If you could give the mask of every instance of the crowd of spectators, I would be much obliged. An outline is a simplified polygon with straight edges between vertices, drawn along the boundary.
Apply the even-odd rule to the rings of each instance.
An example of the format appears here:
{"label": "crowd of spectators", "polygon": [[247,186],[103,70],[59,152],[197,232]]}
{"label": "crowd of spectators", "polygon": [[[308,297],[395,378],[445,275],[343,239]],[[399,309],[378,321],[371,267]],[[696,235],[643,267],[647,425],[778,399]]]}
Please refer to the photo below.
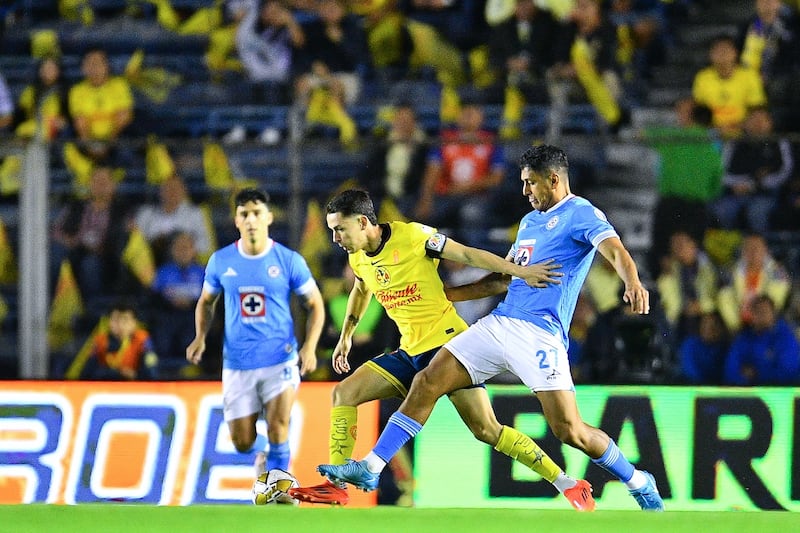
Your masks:
{"label": "crowd of spectators", "polygon": [[[659,155],[658,199],[653,218],[652,246],[642,262],[653,294],[653,313],[644,319],[625,312],[618,285],[599,260],[589,277],[576,316],[570,355],[580,382],[643,382],[749,384],[800,383],[799,319],[792,292],[797,266],[772,255],[768,236],[775,231],[800,231],[800,145],[788,117],[797,116],[800,100],[793,88],[800,80],[800,25],[796,6],[776,0],[754,0],[736,33],[716,35],[705,43],[709,65],[698,69],[675,102],[675,122],[636,129],[632,114],[643,105],[659,66],[665,64],[689,13],[705,9],[705,2],[688,0],[507,0],[499,2],[395,0],[232,0],[209,7],[201,2],[174,5],[162,1],[67,9],[69,2],[52,2],[61,15],[89,25],[101,19],[150,18],[175,35],[207,34],[207,76],[239,87],[240,101],[259,106],[297,106],[304,111],[305,135],[335,138],[343,151],[364,151],[363,163],[353,178],[395,215],[441,227],[462,242],[480,246],[494,227],[513,225],[525,208],[506,154],[507,143],[529,140],[524,111],[532,104],[547,106],[549,123],[543,135],[552,143],[561,140],[571,104],[590,105],[598,119],[596,134],[612,140],[626,128]],[[110,352],[86,368],[108,378],[123,345],[107,324],[131,308],[138,328],[121,335],[146,335],[142,372],[117,371],[119,379],[198,377],[183,364],[182,349],[193,334],[193,303],[199,293],[205,259],[219,245],[206,201],[212,191],[190,192],[177,165],[147,184],[145,193],[132,198],[119,194],[131,167],[144,167],[144,159],[126,140],[142,133],[136,115],[144,78],[133,57],[124,72],[114,72],[109,50],[93,45],[81,51],[81,80],[66,82],[59,46],[52,42],[30,58],[36,74],[22,90],[10,91],[0,73],[0,129],[6,137],[43,139],[63,149],[56,154],[74,178],[68,194],[53,200],[50,287],[54,293],[68,264],[87,309],[77,320],[103,339]],[[402,82],[432,78],[441,91],[435,98],[439,119],[435,132],[419,122],[420,103]],[[337,290],[327,291],[333,333],[347,276],[340,257],[324,268]],[[359,338],[364,349],[377,350],[393,344],[377,309],[375,319]],[[350,112],[354,103],[379,102],[381,123],[364,132]],[[41,30],[37,17],[56,25],[58,17],[27,13],[22,4],[6,13]],[[271,146],[283,141],[273,127],[266,127],[254,140]],[[247,130],[236,123],[224,138],[227,144],[246,142]],[[452,283],[478,275],[443,266],[441,275]],[[70,343],[59,367],[64,376],[78,349]],[[502,109],[500,120],[489,125],[485,112],[494,105]],[[0,180],[11,174],[13,156],[4,156]],[[12,200],[16,189],[2,186]]]}

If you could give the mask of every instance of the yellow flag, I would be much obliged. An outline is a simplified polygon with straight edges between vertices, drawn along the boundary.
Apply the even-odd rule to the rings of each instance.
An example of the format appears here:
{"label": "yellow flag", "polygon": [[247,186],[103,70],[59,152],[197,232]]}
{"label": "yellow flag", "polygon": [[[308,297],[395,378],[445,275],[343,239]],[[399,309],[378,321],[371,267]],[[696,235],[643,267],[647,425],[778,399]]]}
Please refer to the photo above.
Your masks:
{"label": "yellow flag", "polygon": [[142,233],[137,229],[131,231],[128,242],[122,254],[122,261],[132,272],[144,287],[150,287],[155,277],[155,262],[153,253],[150,245]]}
{"label": "yellow flag", "polygon": [[65,373],[65,379],[78,380],[87,361],[92,354],[94,339],[97,335],[108,330],[108,317],[103,316],[94,328],[75,357]]}
{"label": "yellow flag", "polygon": [[209,250],[197,250],[198,260],[201,264],[206,265],[210,256],[217,247],[217,240],[216,229],[213,220],[212,210],[210,205],[206,203],[201,203],[199,207],[203,215],[205,225],[209,239]]}
{"label": "yellow flag", "polygon": [[0,284],[12,284],[17,282],[17,265],[13,250],[8,238],[6,228],[1,218],[0,221]]}
{"label": "yellow flag", "polygon": [[234,185],[234,181],[228,158],[223,149],[218,143],[212,141],[208,141],[204,144],[203,157],[203,164],[205,181],[209,188],[215,191],[228,191],[232,189]]}
{"label": "yellow flag", "polygon": [[59,276],[50,309],[48,321],[48,344],[51,350],[57,350],[63,347],[73,339],[73,324],[76,318],[82,315],[84,311],[83,302],[77,282],[69,262],[65,259],[60,266]]}
{"label": "yellow flag", "polygon": [[214,6],[201,8],[197,10],[184,22],[180,26],[177,31],[182,35],[208,35],[222,24],[223,18],[221,2],[215,1]]}
{"label": "yellow flag", "polygon": [[382,201],[378,214],[378,220],[381,222],[386,222],[397,221],[404,222],[408,221],[407,217],[401,212],[394,201],[391,198],[387,197]]}
{"label": "yellow flag", "polygon": [[306,260],[313,276],[317,279],[321,279],[323,272],[323,267],[322,258],[329,253],[330,249],[327,230],[323,226],[323,216],[321,206],[317,200],[311,200],[308,204],[305,225],[299,247],[299,252]]}
{"label": "yellow flag", "polygon": [[67,168],[73,176],[73,188],[79,195],[83,195],[88,192],[89,183],[94,165],[93,161],[87,156],[81,153],[77,146],[72,142],[65,142],[63,149],[63,156]]}
{"label": "yellow flag", "polygon": [[30,37],[31,43],[31,54],[33,58],[40,59],[48,57],[61,57],[61,51],[57,31],[49,29],[32,30]]}
{"label": "yellow flag", "polygon": [[163,181],[175,174],[175,166],[172,158],[165,144],[158,141],[156,135],[148,135],[145,156],[145,162],[146,180],[148,184],[155,185],[160,185]]}
{"label": "yellow flag", "polygon": [[22,169],[22,158],[18,155],[7,155],[0,165],[0,195],[5,196],[13,195],[18,193],[20,188],[20,180]]}

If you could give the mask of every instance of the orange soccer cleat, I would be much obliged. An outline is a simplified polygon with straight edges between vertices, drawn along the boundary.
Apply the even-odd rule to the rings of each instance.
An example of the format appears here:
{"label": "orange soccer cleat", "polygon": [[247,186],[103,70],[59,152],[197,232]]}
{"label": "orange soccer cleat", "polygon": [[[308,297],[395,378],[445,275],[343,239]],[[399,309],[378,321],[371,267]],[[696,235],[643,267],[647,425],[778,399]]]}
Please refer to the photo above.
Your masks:
{"label": "orange soccer cleat", "polygon": [[325,481],[324,483],[319,485],[308,487],[291,488],[288,492],[289,496],[303,502],[336,505],[346,505],[349,501],[349,497],[347,489],[329,481]]}
{"label": "orange soccer cleat", "polygon": [[577,484],[573,487],[564,491],[563,493],[570,503],[577,511],[584,512],[590,512],[595,510],[595,501],[592,496],[592,486],[586,481],[581,479],[577,481]]}

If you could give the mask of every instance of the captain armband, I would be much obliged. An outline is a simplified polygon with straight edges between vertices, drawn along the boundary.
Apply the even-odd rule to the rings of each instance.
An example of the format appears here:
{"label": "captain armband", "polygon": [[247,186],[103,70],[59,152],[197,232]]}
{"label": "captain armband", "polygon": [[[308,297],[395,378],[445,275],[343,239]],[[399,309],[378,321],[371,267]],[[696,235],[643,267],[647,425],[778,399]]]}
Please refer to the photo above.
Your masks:
{"label": "captain armband", "polygon": [[425,243],[425,249],[427,257],[440,258],[447,240],[446,235],[437,232],[430,236]]}

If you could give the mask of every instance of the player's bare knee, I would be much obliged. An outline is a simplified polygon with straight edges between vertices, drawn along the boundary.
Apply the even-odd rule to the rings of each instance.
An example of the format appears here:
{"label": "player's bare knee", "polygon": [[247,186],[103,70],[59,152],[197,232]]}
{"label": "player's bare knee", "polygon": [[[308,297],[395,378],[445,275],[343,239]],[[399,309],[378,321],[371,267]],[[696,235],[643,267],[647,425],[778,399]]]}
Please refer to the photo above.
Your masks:
{"label": "player's bare knee", "polygon": [[568,422],[563,422],[561,423],[551,425],[551,428],[555,436],[563,443],[575,448],[583,449],[583,442],[581,428],[575,424]]}
{"label": "player's bare knee", "polygon": [[469,428],[476,439],[493,447],[497,442],[499,438],[499,431],[495,431],[492,427],[484,423],[472,423]]}
{"label": "player's bare knee", "polygon": [[352,390],[345,382],[340,382],[335,385],[332,391],[332,406],[336,407],[343,406],[355,405]]}
{"label": "player's bare knee", "polygon": [[240,453],[245,453],[250,451],[255,441],[255,437],[246,436],[242,435],[231,435],[231,439],[234,446],[236,450]]}
{"label": "player's bare knee", "polygon": [[439,387],[437,381],[431,377],[429,370],[426,368],[415,376],[412,386],[416,394],[427,399],[436,399],[443,394],[439,392]]}

